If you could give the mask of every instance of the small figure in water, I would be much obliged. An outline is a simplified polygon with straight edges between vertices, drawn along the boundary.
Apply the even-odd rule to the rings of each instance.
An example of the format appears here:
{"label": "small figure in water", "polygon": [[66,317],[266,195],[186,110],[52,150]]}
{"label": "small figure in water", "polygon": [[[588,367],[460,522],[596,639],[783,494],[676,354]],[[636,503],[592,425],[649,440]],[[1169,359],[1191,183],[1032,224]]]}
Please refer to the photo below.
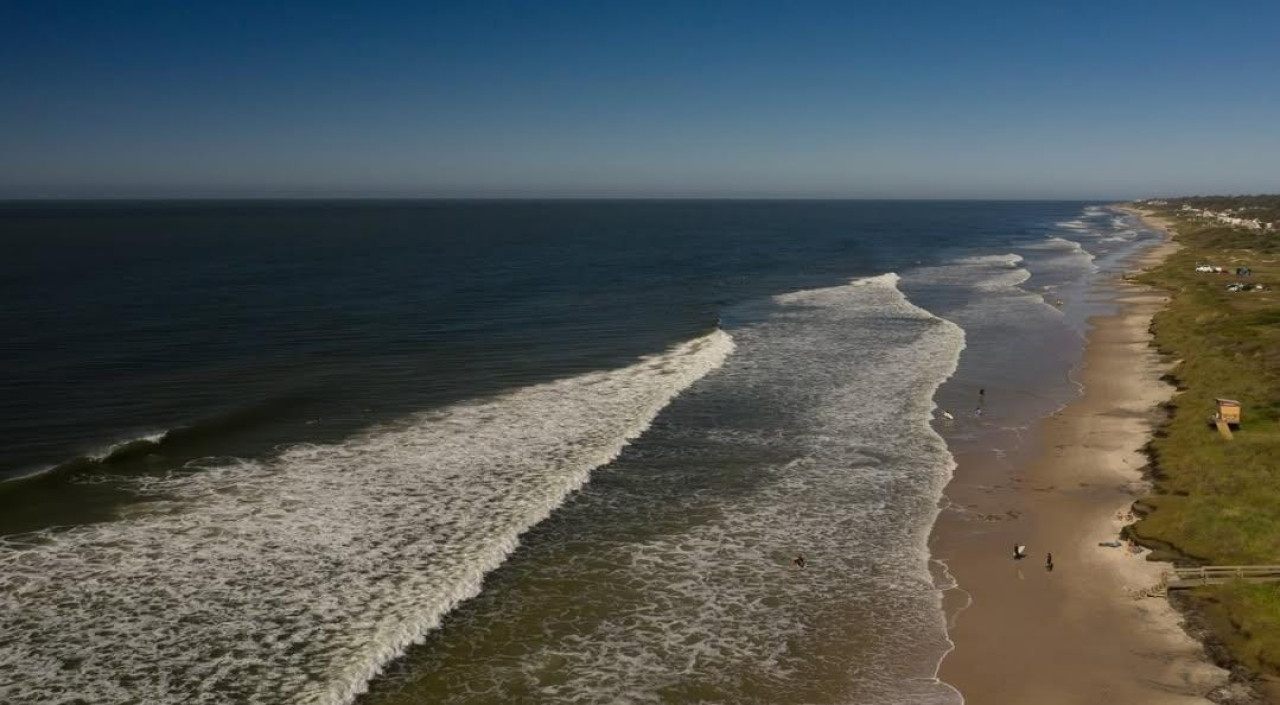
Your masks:
{"label": "small figure in water", "polygon": [[974,410],[974,416],[977,417],[982,417],[983,413],[983,408],[980,406]]}
{"label": "small figure in water", "polygon": [[802,553],[798,553],[796,557],[792,561],[793,565],[799,568],[803,569],[806,565],[806,560]]}
{"label": "small figure in water", "polygon": [[1045,567],[1047,571],[1052,572],[1054,568],[1053,558],[1052,553],[1047,553],[1047,555]]}
{"label": "small figure in water", "polygon": [[1026,557],[1026,545],[1016,544],[1015,545],[1013,557],[1016,560],[1020,560]]}

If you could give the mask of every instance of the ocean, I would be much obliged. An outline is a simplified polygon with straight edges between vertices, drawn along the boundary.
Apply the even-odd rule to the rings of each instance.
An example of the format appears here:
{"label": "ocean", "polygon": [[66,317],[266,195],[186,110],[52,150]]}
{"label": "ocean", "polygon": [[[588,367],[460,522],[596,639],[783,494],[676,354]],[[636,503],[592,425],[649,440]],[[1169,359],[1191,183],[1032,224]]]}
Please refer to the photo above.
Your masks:
{"label": "ocean", "polygon": [[935,676],[949,645],[942,602],[953,581],[927,544],[959,444],[1000,446],[1072,398],[1087,317],[1101,311],[1088,295],[1094,277],[1158,235],[1105,205],[1073,202],[677,201],[300,201],[296,202],[18,203],[0,206],[0,589],[0,703],[203,703],[961,703],[961,696]]}

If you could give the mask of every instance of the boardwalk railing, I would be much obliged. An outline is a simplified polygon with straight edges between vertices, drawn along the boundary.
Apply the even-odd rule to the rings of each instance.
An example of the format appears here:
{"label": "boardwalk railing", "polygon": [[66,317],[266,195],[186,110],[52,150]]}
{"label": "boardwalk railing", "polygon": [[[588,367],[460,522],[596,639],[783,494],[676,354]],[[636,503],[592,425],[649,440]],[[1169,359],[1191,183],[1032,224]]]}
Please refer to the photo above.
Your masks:
{"label": "boardwalk railing", "polygon": [[1251,582],[1263,582],[1280,581],[1280,565],[1253,565],[1249,566],[1207,566],[1188,568],[1175,568],[1165,573],[1157,584],[1146,588],[1128,590],[1134,598],[1165,596],[1169,590],[1186,589],[1200,586],[1224,583],[1239,579]]}
{"label": "boardwalk railing", "polygon": [[1280,565],[1251,565],[1249,566],[1207,566],[1184,568],[1174,568],[1173,572],[1179,579],[1194,578],[1220,578],[1243,577],[1263,577],[1273,575],[1280,576]]}

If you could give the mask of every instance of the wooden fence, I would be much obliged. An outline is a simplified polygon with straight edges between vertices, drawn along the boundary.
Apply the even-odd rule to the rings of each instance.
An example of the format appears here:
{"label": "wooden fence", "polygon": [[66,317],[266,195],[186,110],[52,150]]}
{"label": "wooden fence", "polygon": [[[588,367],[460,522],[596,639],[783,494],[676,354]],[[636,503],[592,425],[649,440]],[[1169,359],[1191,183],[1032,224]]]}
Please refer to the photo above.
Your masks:
{"label": "wooden fence", "polygon": [[1247,566],[1208,566],[1185,568],[1175,568],[1165,573],[1155,585],[1141,589],[1129,589],[1134,598],[1166,596],[1169,590],[1185,589],[1240,580],[1251,582],[1263,582],[1280,581],[1280,565],[1251,565]]}

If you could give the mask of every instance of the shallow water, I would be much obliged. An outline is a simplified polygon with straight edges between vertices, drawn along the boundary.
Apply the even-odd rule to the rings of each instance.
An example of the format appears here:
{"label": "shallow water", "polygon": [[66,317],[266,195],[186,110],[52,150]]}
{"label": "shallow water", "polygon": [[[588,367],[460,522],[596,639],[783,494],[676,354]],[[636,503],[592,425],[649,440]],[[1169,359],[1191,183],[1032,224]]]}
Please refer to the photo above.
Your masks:
{"label": "shallow water", "polygon": [[[751,312],[754,322],[731,329],[737,349],[724,366],[676,401],[657,425],[542,527],[508,565],[518,577],[462,609],[374,689],[367,702],[400,702],[428,692],[441,702],[565,701],[614,702],[812,702],[851,697],[947,702],[951,691],[932,682],[933,655],[945,647],[924,542],[950,462],[945,447],[928,424],[933,389],[951,372],[964,341],[960,329],[906,302],[890,275],[837,287],[786,294]],[[534,638],[502,625],[541,623]],[[795,552],[804,552],[808,562],[802,571],[789,565]],[[565,556],[563,541],[585,550]]]}

